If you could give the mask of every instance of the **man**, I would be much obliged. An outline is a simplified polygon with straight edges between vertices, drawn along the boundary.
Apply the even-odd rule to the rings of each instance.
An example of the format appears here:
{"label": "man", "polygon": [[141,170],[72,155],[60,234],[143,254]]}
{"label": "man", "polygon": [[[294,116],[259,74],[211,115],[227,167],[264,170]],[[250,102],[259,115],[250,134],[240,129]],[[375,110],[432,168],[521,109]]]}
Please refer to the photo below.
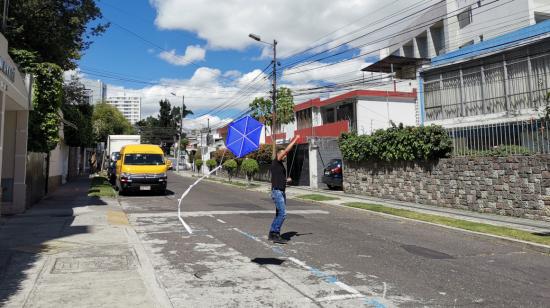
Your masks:
{"label": "man", "polygon": [[286,177],[286,170],[283,163],[288,153],[299,139],[301,135],[296,135],[290,144],[283,150],[279,150],[270,167],[272,188],[271,195],[276,207],[276,214],[271,226],[268,239],[276,243],[283,244],[287,243],[289,241],[281,237],[280,232],[283,223],[286,217],[286,194],[285,196],[286,185],[291,179]]}

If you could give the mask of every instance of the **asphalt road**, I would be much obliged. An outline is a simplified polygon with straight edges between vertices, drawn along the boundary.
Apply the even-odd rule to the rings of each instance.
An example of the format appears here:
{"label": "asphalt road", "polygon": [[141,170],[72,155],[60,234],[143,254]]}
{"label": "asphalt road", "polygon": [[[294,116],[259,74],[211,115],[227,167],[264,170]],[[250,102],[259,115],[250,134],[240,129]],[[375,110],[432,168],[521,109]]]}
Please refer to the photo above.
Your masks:
{"label": "asphalt road", "polygon": [[274,213],[274,206],[268,194],[248,191],[230,186],[208,182],[198,184],[183,202],[184,219],[195,232],[190,236],[177,218],[177,198],[192,183],[193,179],[170,175],[169,188],[173,193],[166,196],[140,195],[120,197],[121,203],[141,241],[147,250],[159,281],[174,307],[468,307],[550,307],[550,256],[526,249],[521,245],[410,221],[385,217],[364,211],[289,200],[287,220],[282,232],[291,239],[288,245],[277,245],[267,241],[267,235]]}

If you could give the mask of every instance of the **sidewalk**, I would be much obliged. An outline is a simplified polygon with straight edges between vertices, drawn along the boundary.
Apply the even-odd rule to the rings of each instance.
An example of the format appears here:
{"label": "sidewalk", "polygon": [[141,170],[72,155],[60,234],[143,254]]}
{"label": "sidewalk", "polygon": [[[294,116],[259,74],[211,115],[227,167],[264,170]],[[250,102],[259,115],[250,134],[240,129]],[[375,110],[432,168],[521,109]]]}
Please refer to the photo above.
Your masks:
{"label": "sidewalk", "polygon": [[[539,221],[521,218],[490,214],[442,207],[438,207],[407,202],[396,201],[352,194],[341,191],[334,191],[322,189],[314,189],[307,187],[291,186],[287,188],[287,196],[290,198],[295,198],[300,195],[311,194],[313,193],[338,198],[338,200],[326,201],[322,202],[340,206],[346,203],[358,202],[376,204],[394,208],[411,210],[422,213],[436,215],[463,220],[488,224],[516,229],[534,233],[546,233],[550,234],[550,222]],[[270,189],[270,183],[256,181],[252,183],[260,185],[249,189],[268,193]],[[179,174],[183,176],[192,177],[194,173],[187,171],[180,171]],[[233,182],[247,183],[241,179],[232,179]],[[216,176],[210,178],[227,180],[228,179]]]}
{"label": "sidewalk", "polygon": [[0,306],[11,307],[162,307],[167,306],[163,298],[162,289],[157,286],[148,258],[135,233],[129,226],[126,216],[121,210],[116,199],[103,200],[88,197],[89,179],[81,178],[63,186],[22,215],[3,218],[3,222],[0,226]]}

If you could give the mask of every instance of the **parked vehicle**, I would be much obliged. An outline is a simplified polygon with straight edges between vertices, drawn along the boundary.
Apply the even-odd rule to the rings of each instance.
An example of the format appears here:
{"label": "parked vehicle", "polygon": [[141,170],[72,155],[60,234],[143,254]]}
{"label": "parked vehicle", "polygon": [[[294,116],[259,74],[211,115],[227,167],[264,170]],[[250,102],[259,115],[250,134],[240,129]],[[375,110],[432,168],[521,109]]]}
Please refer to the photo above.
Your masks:
{"label": "parked vehicle", "polygon": [[117,151],[116,152],[112,152],[109,158],[108,164],[107,173],[108,178],[111,183],[111,184],[115,185],[116,181],[116,163],[120,158],[120,153],[121,152]]}
{"label": "parked vehicle", "polygon": [[167,177],[168,163],[163,151],[158,145],[147,145],[141,144],[139,145],[128,145],[123,147],[120,153],[120,158],[116,164],[116,184],[120,194],[124,194],[130,191],[156,191],[165,195],[167,184]]}
{"label": "parked vehicle", "polygon": [[109,135],[107,141],[107,151],[106,153],[111,157],[113,152],[120,152],[121,148],[127,145],[134,144],[140,144],[141,142],[141,136],[139,135]]}
{"label": "parked vehicle", "polygon": [[326,184],[329,189],[341,189],[343,186],[343,165],[341,159],[332,159],[327,165],[324,169],[324,174],[322,180],[322,182]]}

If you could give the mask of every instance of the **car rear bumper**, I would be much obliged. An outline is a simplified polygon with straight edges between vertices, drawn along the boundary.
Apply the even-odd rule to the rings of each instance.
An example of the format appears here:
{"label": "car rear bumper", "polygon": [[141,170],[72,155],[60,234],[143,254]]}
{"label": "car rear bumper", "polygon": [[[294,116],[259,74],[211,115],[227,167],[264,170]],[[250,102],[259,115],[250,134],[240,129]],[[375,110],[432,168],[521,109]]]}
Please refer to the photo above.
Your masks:
{"label": "car rear bumper", "polygon": [[337,178],[325,175],[324,177],[323,175],[322,182],[325,184],[332,186],[342,187],[343,185],[343,179],[340,177]]}

